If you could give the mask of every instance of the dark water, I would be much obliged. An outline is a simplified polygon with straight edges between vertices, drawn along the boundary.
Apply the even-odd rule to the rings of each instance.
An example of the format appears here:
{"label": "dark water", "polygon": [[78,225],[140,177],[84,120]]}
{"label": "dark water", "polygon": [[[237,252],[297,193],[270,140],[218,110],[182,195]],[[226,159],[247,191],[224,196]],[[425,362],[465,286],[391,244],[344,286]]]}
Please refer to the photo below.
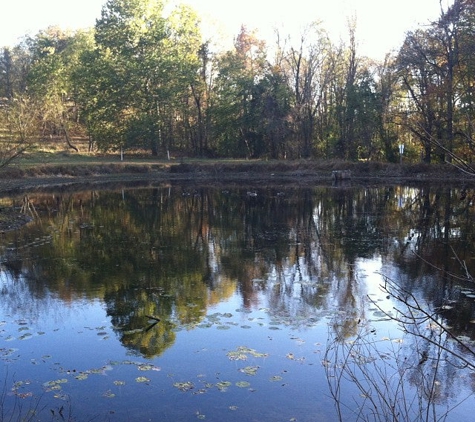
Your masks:
{"label": "dark water", "polygon": [[[0,387],[0,420],[217,421],[322,421],[341,420],[385,420],[386,416],[370,417],[373,402],[388,394],[408,404],[398,420],[435,420],[449,410],[447,420],[472,421],[474,374],[467,362],[475,361],[470,351],[475,337],[475,286],[470,278],[474,268],[475,198],[451,187],[396,187],[390,188],[318,187],[311,189],[188,188],[175,186],[58,193],[30,193],[28,211],[35,220],[20,230],[3,234],[0,240],[0,370],[4,382]],[[433,319],[422,321],[417,333],[395,322],[405,308],[388,290],[388,280],[410,295]],[[3,206],[23,206],[23,196],[2,199]],[[371,381],[371,394],[362,394],[357,380]],[[451,337],[434,326],[434,321],[450,331]],[[350,364],[353,372],[341,373]]]}

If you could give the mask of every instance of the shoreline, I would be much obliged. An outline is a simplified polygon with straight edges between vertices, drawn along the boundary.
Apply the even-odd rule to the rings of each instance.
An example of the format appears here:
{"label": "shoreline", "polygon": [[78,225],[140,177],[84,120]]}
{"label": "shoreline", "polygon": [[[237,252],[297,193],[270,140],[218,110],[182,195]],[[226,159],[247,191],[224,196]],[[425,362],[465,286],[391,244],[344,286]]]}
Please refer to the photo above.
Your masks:
{"label": "shoreline", "polygon": [[[343,186],[360,185],[393,185],[448,184],[452,186],[475,186],[475,175],[467,174],[448,164],[443,165],[362,163],[344,163],[303,161],[293,162],[202,162],[160,163],[130,163],[94,165],[78,165],[42,166],[25,170],[5,169],[0,175],[0,194],[18,193],[34,190],[77,189],[118,184],[175,184],[212,185],[221,186],[237,184],[248,186],[270,185],[289,186],[304,186],[327,185]],[[351,171],[351,178],[336,182],[333,180],[332,171]]]}

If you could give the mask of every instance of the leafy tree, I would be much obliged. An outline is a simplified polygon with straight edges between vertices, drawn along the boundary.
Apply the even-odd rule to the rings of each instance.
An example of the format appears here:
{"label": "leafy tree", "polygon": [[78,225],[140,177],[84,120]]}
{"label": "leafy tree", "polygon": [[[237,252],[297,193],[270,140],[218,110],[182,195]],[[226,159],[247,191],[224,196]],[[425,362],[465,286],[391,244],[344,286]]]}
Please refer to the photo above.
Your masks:
{"label": "leafy tree", "polygon": [[413,32],[408,34],[399,55],[400,74],[408,96],[407,125],[410,130],[421,142],[424,153],[424,161],[431,162],[435,151],[441,161],[450,161],[457,154],[455,141],[457,136],[471,144],[471,119],[470,115],[472,90],[471,85],[473,62],[473,46],[470,40],[475,30],[475,7],[471,1],[458,0],[446,10],[441,10],[441,16],[426,29]]}
{"label": "leafy tree", "polygon": [[82,67],[88,70],[88,79],[93,83],[83,89],[84,96],[92,99],[92,104],[87,111],[90,128],[100,147],[104,149],[134,146],[150,148],[152,155],[158,155],[160,148],[170,149],[179,129],[184,137],[187,123],[176,123],[185,121],[190,95],[190,84],[197,78],[198,54],[201,41],[196,14],[189,8],[181,7],[172,12],[168,18],[164,18],[164,2],[157,0],[109,0],[103,8],[101,18],[97,21],[95,37],[97,48],[83,56]]}
{"label": "leafy tree", "polygon": [[91,40],[91,35],[86,32],[69,33],[55,27],[51,27],[43,31],[40,31],[34,38],[30,38],[27,43],[31,59],[31,65],[28,75],[28,94],[37,104],[38,119],[40,123],[41,135],[46,136],[60,135],[64,136],[69,147],[78,150],[73,144],[69,131],[70,124],[78,121],[77,105],[74,100],[73,72],[77,67],[81,52]]}
{"label": "leafy tree", "polygon": [[214,130],[213,136],[218,140],[218,150],[222,155],[246,157],[254,157],[259,155],[262,139],[258,130],[260,117],[257,111],[259,107],[259,92],[257,86],[264,76],[266,69],[266,56],[265,43],[257,38],[255,31],[250,31],[243,25],[235,41],[234,50],[226,52],[218,60],[219,73],[216,79],[213,102],[211,110]]}

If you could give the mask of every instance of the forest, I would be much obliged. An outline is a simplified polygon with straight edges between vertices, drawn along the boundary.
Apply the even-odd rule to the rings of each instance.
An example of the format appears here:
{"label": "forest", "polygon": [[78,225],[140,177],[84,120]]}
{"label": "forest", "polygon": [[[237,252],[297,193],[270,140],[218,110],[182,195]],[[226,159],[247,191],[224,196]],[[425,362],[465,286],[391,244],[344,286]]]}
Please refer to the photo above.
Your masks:
{"label": "forest", "polygon": [[309,23],[300,34],[285,35],[276,30],[274,44],[261,40],[257,32],[243,25],[229,50],[219,50],[212,39],[205,39],[200,28],[200,17],[192,8],[182,5],[168,11],[165,0],[107,0],[94,27],[75,31],[50,26],[33,36],[26,36],[16,46],[6,46],[0,49],[0,163],[4,165],[23,153],[53,139],[61,139],[72,150],[77,150],[76,139],[85,139],[90,152],[140,150],[157,157],[175,156],[229,158],[290,159],[310,158],[398,162],[403,144],[405,160],[412,162],[439,163],[460,159],[470,163],[474,147],[475,99],[475,0],[455,0],[452,6],[441,10],[437,20],[407,33],[399,51],[389,52],[381,62],[359,55],[355,23],[348,23],[348,41],[333,43],[320,23]]}

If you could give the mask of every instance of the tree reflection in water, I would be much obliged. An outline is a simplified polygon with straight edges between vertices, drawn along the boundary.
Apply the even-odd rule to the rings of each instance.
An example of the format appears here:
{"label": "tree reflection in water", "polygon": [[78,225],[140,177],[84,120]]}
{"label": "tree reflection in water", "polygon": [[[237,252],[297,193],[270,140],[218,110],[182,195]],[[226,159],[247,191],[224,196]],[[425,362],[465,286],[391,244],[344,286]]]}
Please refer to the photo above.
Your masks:
{"label": "tree reflection in water", "polygon": [[[380,271],[417,296],[443,323],[452,327],[454,335],[475,339],[474,304],[471,281],[466,279],[466,274],[473,274],[474,215],[470,195],[460,202],[458,190],[445,187],[403,187],[376,188],[328,187],[277,189],[270,187],[252,190],[256,196],[247,195],[249,188],[216,189],[204,187],[190,188],[170,186],[66,193],[31,193],[29,197],[40,217],[20,230],[4,234],[0,245],[2,256],[2,301],[5,314],[29,313],[30,317],[39,321],[51,306],[53,296],[65,304],[79,300],[98,300],[103,303],[117,338],[130,353],[149,359],[160,356],[175,345],[178,332],[210,324],[210,311],[224,302],[239,299],[238,310],[245,312],[266,308],[271,324],[298,329],[320,323],[332,315],[331,328],[342,342],[360,336],[360,329],[375,317],[369,297],[381,279],[370,274],[363,275],[360,269],[363,262],[378,262]],[[439,397],[453,397],[458,387],[457,370],[437,371],[445,390]],[[149,315],[160,319],[160,323],[149,329]],[[4,205],[19,203],[20,198],[4,198]],[[408,372],[408,378],[415,386],[419,375]],[[433,355],[437,352],[428,348],[427,353]],[[405,359],[412,353],[406,348]]]}

